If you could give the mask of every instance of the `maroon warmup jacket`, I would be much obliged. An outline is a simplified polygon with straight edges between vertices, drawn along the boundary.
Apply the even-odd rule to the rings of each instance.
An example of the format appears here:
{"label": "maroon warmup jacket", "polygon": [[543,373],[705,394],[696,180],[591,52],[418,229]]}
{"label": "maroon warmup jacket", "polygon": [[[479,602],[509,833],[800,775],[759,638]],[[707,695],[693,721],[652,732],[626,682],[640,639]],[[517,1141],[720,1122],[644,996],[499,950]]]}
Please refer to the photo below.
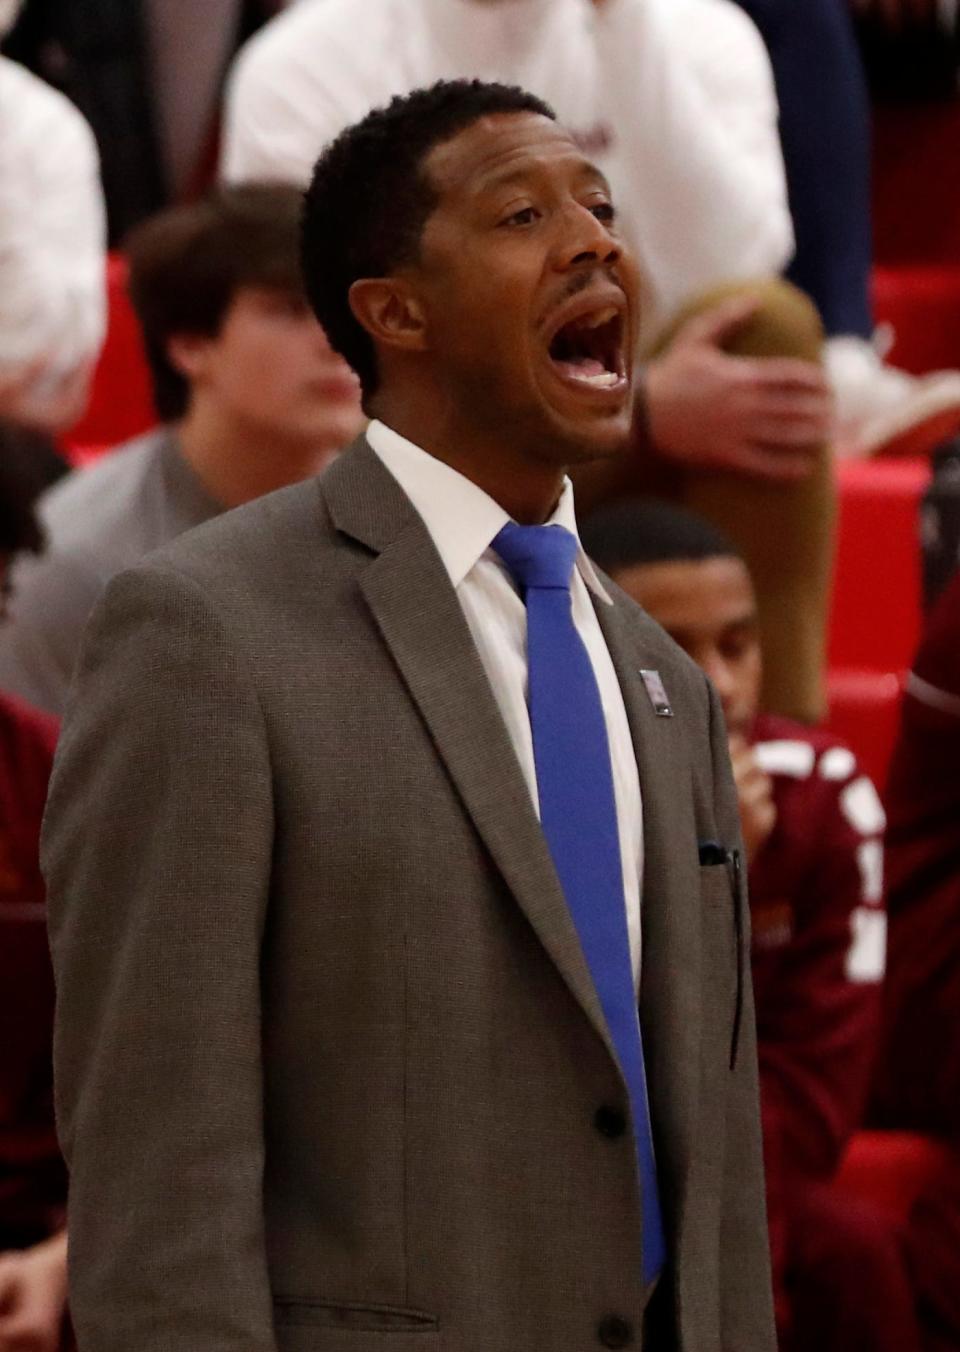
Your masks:
{"label": "maroon warmup jacket", "polygon": [[852,753],[828,734],[778,717],[760,716],[752,737],[757,758],[772,778],[777,817],[775,828],[751,865],[749,874],[753,933],[752,962],[756,1002],[768,1199],[775,1274],[781,1277],[789,1216],[784,1215],[785,1195],[793,1184],[832,1176],[851,1132],[860,1122],[875,1053],[881,979],[884,971],[886,927],[883,881],[883,811],[872,783],[860,773]]}
{"label": "maroon warmup jacket", "polygon": [[877,1107],[883,1124],[948,1135],[960,1144],[960,572],[934,607],[904,696],[901,731],[892,762],[887,798],[890,823],[887,847],[890,923],[890,963],[884,1002],[883,1054],[878,1066]]}
{"label": "maroon warmup jacket", "polygon": [[46,932],[43,884],[38,863],[39,833],[58,727],[53,720],[6,695],[0,695],[0,1248],[40,1239],[56,1228],[62,1218],[67,1182],[55,1136],[52,1095],[52,1034],[54,991]]}
{"label": "maroon warmup jacket", "polygon": [[874,1097],[875,1115],[880,1125],[927,1132],[950,1140],[955,1148],[913,1203],[904,1239],[927,1352],[954,1352],[960,1345],[960,572],[933,609],[904,695],[900,736],[894,753],[887,795],[890,826],[887,851],[890,922],[889,974],[884,997],[883,1026]]}

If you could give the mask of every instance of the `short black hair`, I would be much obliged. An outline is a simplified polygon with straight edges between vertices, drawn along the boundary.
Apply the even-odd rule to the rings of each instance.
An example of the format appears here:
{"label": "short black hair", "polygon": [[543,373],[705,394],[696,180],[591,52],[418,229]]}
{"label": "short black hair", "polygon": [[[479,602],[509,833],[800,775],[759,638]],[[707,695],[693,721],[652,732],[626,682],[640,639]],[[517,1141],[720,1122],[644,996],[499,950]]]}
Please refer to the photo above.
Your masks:
{"label": "short black hair", "polygon": [[373,341],[351,313],[348,294],[355,280],[389,276],[396,268],[416,259],[424,225],[439,201],[423,172],[424,161],[434,148],[450,140],[486,115],[528,112],[557,120],[548,104],[520,88],[475,80],[444,81],[395,99],[340,134],[321,154],[307,194],[302,229],[302,258],[307,295],[330,342],[359,376],[365,397],[375,393],[379,379]]}
{"label": "short black hair", "polygon": [[724,533],[702,517],[680,507],[651,499],[625,499],[601,508],[588,517],[581,528],[581,538],[585,551],[608,573],[640,565],[686,561],[700,561],[721,557],[742,558],[741,552]]}
{"label": "short black hair", "polygon": [[189,381],[169,362],[168,341],[177,334],[217,335],[237,291],[245,287],[265,287],[304,295],[298,255],[302,193],[290,185],[251,183],[214,188],[202,200],[166,209],[133,229],[123,246],[129,260],[129,293],[142,328],[158,415],[166,422],[184,416],[190,399]]}
{"label": "short black hair", "polygon": [[44,537],[35,512],[36,498],[53,479],[48,467],[55,456],[44,440],[0,422],[0,564],[18,552],[42,552]]}

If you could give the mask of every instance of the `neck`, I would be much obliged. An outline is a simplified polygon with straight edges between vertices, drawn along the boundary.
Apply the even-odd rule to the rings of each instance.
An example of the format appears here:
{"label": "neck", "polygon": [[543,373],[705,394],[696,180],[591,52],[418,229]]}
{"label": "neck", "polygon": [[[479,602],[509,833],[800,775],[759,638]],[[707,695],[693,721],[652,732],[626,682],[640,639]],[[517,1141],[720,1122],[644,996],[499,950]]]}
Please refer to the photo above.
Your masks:
{"label": "neck", "polygon": [[463,425],[450,401],[427,401],[427,408],[416,396],[392,395],[388,397],[378,394],[371,402],[371,413],[396,432],[455,470],[480,488],[520,524],[543,524],[553,512],[562,492],[566,469],[524,452],[505,434]]}
{"label": "neck", "polygon": [[176,428],[181,453],[210,496],[225,508],[236,507],[272,491],[317,474],[328,464],[336,448],[309,443],[302,438],[286,438],[275,429],[267,431],[239,424],[221,410],[197,399]]}

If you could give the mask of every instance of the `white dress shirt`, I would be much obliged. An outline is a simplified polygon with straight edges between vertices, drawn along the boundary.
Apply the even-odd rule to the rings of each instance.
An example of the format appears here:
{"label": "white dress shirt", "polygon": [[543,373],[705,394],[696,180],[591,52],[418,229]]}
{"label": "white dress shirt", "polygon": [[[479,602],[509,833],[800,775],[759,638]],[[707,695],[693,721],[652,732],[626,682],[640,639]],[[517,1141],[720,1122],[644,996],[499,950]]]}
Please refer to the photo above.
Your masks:
{"label": "white dress shirt", "polygon": [[653,339],[684,305],[719,284],[777,275],[792,255],[793,239],[771,66],[761,36],[747,16],[729,0],[607,0],[599,10],[588,0],[505,0],[493,5],[470,0],[363,0],[358,20],[358,0],[302,0],[263,28],[241,52],[230,80],[225,120],[223,169],[228,180],[279,179],[306,184],[323,145],[390,97],[445,79],[474,77],[520,85],[546,100],[611,183],[626,236],[638,257],[646,286],[641,321],[644,340]]}
{"label": "white dress shirt", "polygon": [[42,420],[49,402],[56,402],[61,385],[96,359],[105,328],[105,212],[95,140],[83,117],[69,101],[18,64],[0,56],[0,380],[35,371],[35,377],[21,407],[9,410],[11,417]]}
{"label": "white dress shirt", "polygon": [[[508,732],[535,807],[539,811],[535,762],[527,699],[526,608],[499,556],[489,546],[510,519],[505,510],[470,480],[376,420],[366,430],[369,443],[420,514],[452,582]],[[573,621],[588,653],[599,688],[610,748],[631,958],[635,982],[640,982],[640,907],[643,861],[642,796],[632,739],[619,683],[589,593],[602,604],[612,604],[586,554],[579,548],[571,586]],[[572,486],[568,480],[549,523],[561,525],[578,538]]]}

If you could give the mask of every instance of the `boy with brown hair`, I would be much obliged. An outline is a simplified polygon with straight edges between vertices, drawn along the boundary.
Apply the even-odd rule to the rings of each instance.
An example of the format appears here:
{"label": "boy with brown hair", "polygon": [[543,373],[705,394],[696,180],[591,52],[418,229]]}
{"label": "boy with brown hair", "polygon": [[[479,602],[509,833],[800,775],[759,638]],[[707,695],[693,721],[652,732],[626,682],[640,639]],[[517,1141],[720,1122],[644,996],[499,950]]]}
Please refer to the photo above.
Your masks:
{"label": "boy with brown hair", "polygon": [[202,202],[170,209],[142,226],[129,239],[131,294],[143,328],[161,426],[64,481],[40,500],[39,513],[50,544],[42,559],[17,561],[10,625],[0,635],[0,684],[52,713],[61,713],[87,616],[112,575],[145,554],[222,511],[319,472],[362,426],[358,384],[343,360],[333,353],[303,294],[298,258],[301,194],[290,187],[247,185],[214,192]]}

